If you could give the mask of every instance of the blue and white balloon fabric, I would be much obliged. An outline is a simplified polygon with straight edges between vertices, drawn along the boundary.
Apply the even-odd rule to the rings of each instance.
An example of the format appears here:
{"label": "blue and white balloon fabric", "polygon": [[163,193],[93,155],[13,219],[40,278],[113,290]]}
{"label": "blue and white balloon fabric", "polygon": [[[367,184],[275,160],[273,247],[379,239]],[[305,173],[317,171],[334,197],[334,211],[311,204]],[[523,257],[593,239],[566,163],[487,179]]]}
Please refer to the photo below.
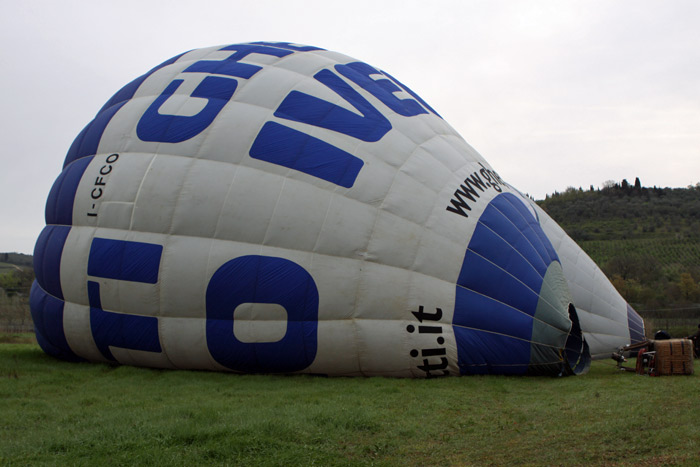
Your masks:
{"label": "blue and white balloon fabric", "polygon": [[[512,187],[423,100],[400,81],[380,69],[338,53],[287,43],[256,42],[192,50],[166,61],[120,89],[76,138],[46,202],[46,225],[35,248],[36,281],[30,297],[37,338],[44,351],[59,358],[157,367],[248,372],[421,377],[467,374],[555,374],[584,372],[591,359],[643,337],[643,323],[590,259],[542,210]],[[523,169],[540,170],[523,161]]]}

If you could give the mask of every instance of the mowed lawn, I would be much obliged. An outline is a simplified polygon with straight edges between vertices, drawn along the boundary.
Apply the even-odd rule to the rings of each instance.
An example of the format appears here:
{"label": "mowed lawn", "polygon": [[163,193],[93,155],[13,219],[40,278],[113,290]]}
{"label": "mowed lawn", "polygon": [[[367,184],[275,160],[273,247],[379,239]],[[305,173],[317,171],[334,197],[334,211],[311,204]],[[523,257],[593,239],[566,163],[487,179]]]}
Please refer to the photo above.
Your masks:
{"label": "mowed lawn", "polygon": [[613,360],[595,362],[588,375],[568,378],[487,376],[420,380],[378,378],[328,378],[316,376],[241,375],[205,372],[155,370],[97,364],[61,362],[43,354],[29,336],[12,337],[4,335],[0,344],[0,465],[362,465],[593,465],[700,465],[700,379],[699,375],[653,378],[616,371]]}

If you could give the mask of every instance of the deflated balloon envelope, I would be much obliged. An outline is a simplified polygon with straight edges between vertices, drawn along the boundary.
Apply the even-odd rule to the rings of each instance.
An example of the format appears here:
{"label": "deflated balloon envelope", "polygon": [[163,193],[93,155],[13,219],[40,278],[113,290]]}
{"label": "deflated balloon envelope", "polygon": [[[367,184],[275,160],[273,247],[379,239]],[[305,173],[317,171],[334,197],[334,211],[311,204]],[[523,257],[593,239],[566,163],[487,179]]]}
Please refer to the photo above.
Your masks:
{"label": "deflated balloon envelope", "polygon": [[[296,44],[259,42],[193,50],[166,61],[125,86],[110,99],[74,141],[47,200],[46,225],[35,246],[36,279],[30,298],[37,339],[46,353],[64,359],[114,362],[153,367],[265,372],[422,377],[467,374],[568,374],[586,371],[591,359],[644,336],[642,321],[589,258],[542,210],[503,180],[425,101],[389,73],[338,53]],[[523,161],[523,170],[542,170]]]}

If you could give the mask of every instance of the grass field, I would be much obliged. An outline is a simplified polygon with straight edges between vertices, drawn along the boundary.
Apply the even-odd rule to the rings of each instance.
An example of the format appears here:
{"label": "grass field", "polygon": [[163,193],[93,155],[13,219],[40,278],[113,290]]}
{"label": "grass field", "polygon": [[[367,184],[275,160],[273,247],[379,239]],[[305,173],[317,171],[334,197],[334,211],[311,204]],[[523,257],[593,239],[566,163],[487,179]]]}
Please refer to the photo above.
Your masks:
{"label": "grass field", "polygon": [[15,335],[3,334],[0,348],[0,465],[68,464],[73,465],[483,465],[527,464],[532,465],[651,465],[664,464],[697,465],[700,461],[700,379],[699,375],[657,378],[618,372],[611,362],[595,362],[590,373],[581,377],[471,377],[422,380],[375,378],[331,378],[303,376],[238,375],[206,372],[154,370],[96,364],[73,364],[55,360],[42,353],[29,334]]}

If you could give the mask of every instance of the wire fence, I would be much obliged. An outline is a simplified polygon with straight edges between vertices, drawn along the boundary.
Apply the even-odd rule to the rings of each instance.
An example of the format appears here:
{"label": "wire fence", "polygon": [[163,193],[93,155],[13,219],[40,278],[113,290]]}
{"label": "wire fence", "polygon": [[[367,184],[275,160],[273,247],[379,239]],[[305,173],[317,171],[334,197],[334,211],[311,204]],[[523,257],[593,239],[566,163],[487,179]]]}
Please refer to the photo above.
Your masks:
{"label": "wire fence", "polygon": [[700,305],[690,305],[692,306],[667,308],[662,308],[643,310],[636,310],[642,317],[656,318],[677,318],[696,317],[700,317]]}
{"label": "wire fence", "polygon": [[34,328],[29,306],[29,301],[28,294],[17,293],[10,296],[0,293],[0,332],[9,333],[17,333],[32,332]]}
{"label": "wire fence", "polygon": [[637,310],[639,314],[644,320],[647,338],[652,338],[657,331],[664,330],[673,337],[686,337],[697,331],[700,323],[700,305],[692,305],[692,306],[673,308],[664,308],[644,310]]}

